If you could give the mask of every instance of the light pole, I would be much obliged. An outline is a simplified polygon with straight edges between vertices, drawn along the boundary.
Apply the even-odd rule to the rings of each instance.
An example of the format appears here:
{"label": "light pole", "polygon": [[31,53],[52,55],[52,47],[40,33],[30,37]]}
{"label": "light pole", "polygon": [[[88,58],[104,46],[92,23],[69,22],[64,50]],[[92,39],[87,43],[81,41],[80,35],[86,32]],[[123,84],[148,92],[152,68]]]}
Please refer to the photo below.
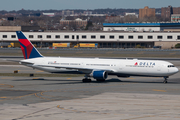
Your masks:
{"label": "light pole", "polygon": [[3,39],[1,39],[1,48],[3,48]]}
{"label": "light pole", "polygon": [[79,35],[76,35],[77,44],[77,48],[79,48]]}
{"label": "light pole", "polygon": [[78,38],[77,41],[77,48],[79,48]]}
{"label": "light pole", "polygon": [[119,39],[117,39],[118,48],[119,50]]}
{"label": "light pole", "polygon": [[40,49],[41,47],[42,49],[42,40],[44,39],[41,39]]}

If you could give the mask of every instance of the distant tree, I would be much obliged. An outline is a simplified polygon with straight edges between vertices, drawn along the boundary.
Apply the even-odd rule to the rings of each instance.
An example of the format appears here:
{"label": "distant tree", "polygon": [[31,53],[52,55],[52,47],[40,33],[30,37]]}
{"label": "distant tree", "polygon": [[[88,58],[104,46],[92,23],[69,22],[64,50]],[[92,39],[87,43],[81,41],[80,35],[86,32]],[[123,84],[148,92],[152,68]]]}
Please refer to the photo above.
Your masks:
{"label": "distant tree", "polygon": [[139,20],[136,16],[132,15],[128,15],[124,17],[124,22],[138,22]]}
{"label": "distant tree", "polygon": [[86,24],[85,30],[89,30],[90,26],[92,29],[93,25],[91,21],[88,21],[87,26]]}
{"label": "distant tree", "polygon": [[146,16],[143,18],[139,19],[139,22],[160,22],[161,20],[161,18],[160,17],[152,16],[148,16],[150,17]]}
{"label": "distant tree", "polygon": [[103,17],[99,16],[91,16],[89,20],[93,23],[100,24],[104,23],[106,18],[107,17],[101,16]]}

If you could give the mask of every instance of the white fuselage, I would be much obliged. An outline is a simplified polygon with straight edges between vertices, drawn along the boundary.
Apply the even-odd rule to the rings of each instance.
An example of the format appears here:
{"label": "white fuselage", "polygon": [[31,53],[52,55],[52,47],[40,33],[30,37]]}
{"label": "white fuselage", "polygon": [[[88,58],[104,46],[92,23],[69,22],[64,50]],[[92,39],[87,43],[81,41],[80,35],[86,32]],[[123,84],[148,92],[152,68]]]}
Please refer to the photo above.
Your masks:
{"label": "white fuselage", "polygon": [[165,61],[153,60],[147,60],[127,59],[109,59],[89,58],[75,58],[55,57],[40,57],[38,58],[37,58],[21,60],[21,64],[23,64],[30,67],[53,73],[74,73],[91,74],[93,70],[94,71],[96,70],[101,71],[105,71],[110,75],[116,75],[120,77],[123,76],[143,76],[162,77],[166,77],[174,74],[178,72],[177,68],[172,65],[174,64]]}

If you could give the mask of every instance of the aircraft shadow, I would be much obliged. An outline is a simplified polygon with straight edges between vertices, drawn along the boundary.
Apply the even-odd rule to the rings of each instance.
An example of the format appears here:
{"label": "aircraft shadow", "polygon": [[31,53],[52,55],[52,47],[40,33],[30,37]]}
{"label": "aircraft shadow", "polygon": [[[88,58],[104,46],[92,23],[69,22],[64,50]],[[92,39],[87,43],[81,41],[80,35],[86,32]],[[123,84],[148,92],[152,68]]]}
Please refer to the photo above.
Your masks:
{"label": "aircraft shadow", "polygon": [[81,81],[79,80],[66,80],[68,79],[61,80],[57,80],[49,79],[40,78],[36,79],[30,79],[16,80],[12,80],[15,81]]}
{"label": "aircraft shadow", "polygon": [[[133,81],[129,80],[123,80],[115,78],[109,79],[106,80],[102,82],[100,81],[93,80],[90,82],[83,83],[81,79],[79,80],[74,79],[76,80],[67,79],[69,80],[65,79],[58,79],[60,80],[56,79],[57,80],[50,79],[39,78],[35,79],[31,79],[15,80],[12,81],[51,81],[53,82],[54,81],[60,82],[64,82],[62,83],[48,83],[51,84],[80,84],[93,83],[97,84],[98,83],[105,83],[103,84],[116,82],[127,83],[151,83],[160,84],[164,84],[163,82],[163,78],[162,81],[156,80],[158,81],[139,81],[135,80],[137,81],[131,80]],[[169,80],[167,84],[180,84],[180,80],[179,82],[177,82],[173,80],[174,81]]]}
{"label": "aircraft shadow", "polygon": [[[157,81],[128,81],[130,80],[127,81],[125,80],[120,82],[125,83],[149,83],[160,84],[164,84],[163,81],[164,80],[160,81],[159,80]],[[170,80],[165,84],[180,84],[179,82],[170,81]]]}

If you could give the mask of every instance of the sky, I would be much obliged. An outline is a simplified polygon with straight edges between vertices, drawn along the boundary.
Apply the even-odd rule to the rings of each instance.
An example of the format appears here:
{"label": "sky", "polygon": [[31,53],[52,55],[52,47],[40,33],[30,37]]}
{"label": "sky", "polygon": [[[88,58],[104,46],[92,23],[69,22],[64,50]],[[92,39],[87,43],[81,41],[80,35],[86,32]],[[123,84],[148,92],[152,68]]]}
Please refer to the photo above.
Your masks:
{"label": "sky", "polygon": [[110,8],[114,9],[115,7],[116,9],[123,8],[127,9],[131,8],[135,9],[144,8],[145,6],[149,6],[151,8],[157,8],[166,7],[170,5],[173,7],[180,7],[180,0],[0,0],[0,10],[12,11],[13,10],[21,10],[22,8],[26,10],[49,10],[51,9],[56,10],[75,9],[85,9],[83,10],[92,9]]}

